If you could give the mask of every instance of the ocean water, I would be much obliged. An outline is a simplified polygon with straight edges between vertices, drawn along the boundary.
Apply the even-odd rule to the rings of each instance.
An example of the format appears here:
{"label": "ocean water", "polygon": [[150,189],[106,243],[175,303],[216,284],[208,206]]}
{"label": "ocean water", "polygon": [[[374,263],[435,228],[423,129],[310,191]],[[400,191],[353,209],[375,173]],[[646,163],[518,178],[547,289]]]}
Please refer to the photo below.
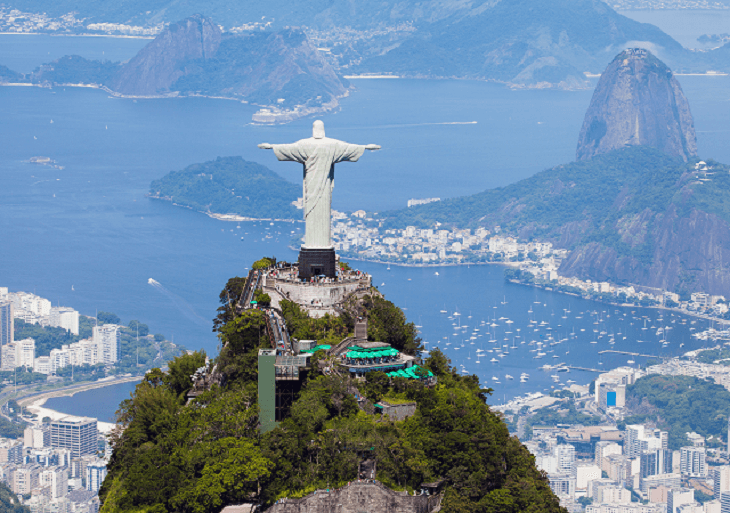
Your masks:
{"label": "ocean water", "polygon": [[36,69],[39,65],[50,62],[66,55],[78,55],[87,59],[104,60],[115,62],[125,61],[132,57],[150,41],[148,39],[130,38],[106,37],[56,36],[47,34],[0,34],[0,46],[3,58],[0,63],[17,72],[24,73],[29,73]]}
{"label": "ocean water", "polygon": [[[219,156],[236,155],[265,164],[296,184],[301,178],[299,165],[277,162],[272,153],[256,149],[257,142],[290,142],[310,135],[312,118],[281,126],[257,126],[249,123],[255,108],[232,101],[205,99],[133,100],[115,99],[96,89],[0,87],[0,285],[16,290],[28,290],[92,316],[97,310],[114,311],[126,322],[136,318],[188,348],[216,354],[218,342],[211,328],[220,290],[229,277],[246,275],[248,265],[263,254],[289,260],[297,257],[286,245],[301,223],[228,223],[144,197],[151,181],[172,170]],[[384,150],[368,153],[356,164],[339,164],[333,205],[341,210],[402,208],[409,198],[459,196],[510,183],[546,168],[573,159],[577,137],[592,91],[513,91],[497,84],[469,81],[357,80],[356,89],[337,112],[322,116],[329,136],[353,142],[382,144]],[[489,382],[500,380],[495,399],[554,386],[550,375],[536,369],[547,362],[596,367],[599,350],[640,348],[643,354],[674,354],[698,345],[685,325],[669,331],[669,346],[665,347],[617,319],[640,315],[571,297],[504,283],[500,266],[421,268],[410,269],[362,263],[357,266],[373,273],[375,283],[417,323],[429,344],[452,342],[446,351],[454,361]],[[695,117],[701,155],[730,163],[726,124],[730,112],[729,77],[679,77]],[[460,321],[471,329],[483,320],[504,317],[514,321],[510,335],[500,331],[493,337],[525,337],[525,342],[497,364],[475,363],[476,344],[497,344],[455,332],[442,309],[461,312]],[[585,316],[571,321],[578,333],[542,359],[532,359],[527,316],[533,302],[533,314],[551,325],[532,336],[538,342],[552,330],[563,338],[569,331],[561,313],[596,311],[601,325]],[[54,45],[57,38],[29,36],[0,36],[0,65],[17,56],[19,40],[33,45],[27,66],[37,66],[45,44]],[[66,404],[88,405],[102,418],[109,418],[129,392],[122,388],[104,411],[93,393],[79,394]],[[134,53],[127,40],[103,40],[125,59]],[[64,169],[28,163],[31,156],[49,156]],[[91,55],[100,38],[74,38],[74,44],[87,43]],[[527,384],[505,379],[505,373],[518,378],[521,371],[532,374]],[[606,368],[630,357],[602,355]],[[591,373],[571,373],[570,379],[580,383],[591,380]],[[599,331],[615,334],[615,346],[608,346],[607,335],[598,340]],[[596,345],[587,337],[600,325]]]}

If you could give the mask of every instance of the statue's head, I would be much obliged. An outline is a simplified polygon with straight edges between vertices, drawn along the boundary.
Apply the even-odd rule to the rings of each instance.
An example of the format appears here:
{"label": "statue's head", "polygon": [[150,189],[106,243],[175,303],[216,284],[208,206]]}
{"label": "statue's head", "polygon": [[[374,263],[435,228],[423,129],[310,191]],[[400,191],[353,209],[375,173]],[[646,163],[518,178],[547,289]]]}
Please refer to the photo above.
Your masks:
{"label": "statue's head", "polygon": [[324,125],[323,121],[319,120],[315,120],[313,124],[313,138],[317,139],[321,139],[325,138],[325,132]]}

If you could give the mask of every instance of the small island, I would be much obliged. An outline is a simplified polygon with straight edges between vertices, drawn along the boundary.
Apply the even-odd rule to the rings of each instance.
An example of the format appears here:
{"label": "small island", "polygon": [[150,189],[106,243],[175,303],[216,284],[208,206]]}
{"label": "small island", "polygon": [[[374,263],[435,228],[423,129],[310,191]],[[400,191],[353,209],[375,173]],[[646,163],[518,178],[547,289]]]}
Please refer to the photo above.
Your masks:
{"label": "small island", "polygon": [[286,180],[265,166],[236,157],[219,157],[215,160],[191,165],[182,170],[170,172],[162,178],[151,183],[149,197],[169,201],[178,206],[183,206],[201,212],[218,219],[236,221],[260,219],[275,220],[299,220],[303,217],[295,205],[301,192],[301,187]]}

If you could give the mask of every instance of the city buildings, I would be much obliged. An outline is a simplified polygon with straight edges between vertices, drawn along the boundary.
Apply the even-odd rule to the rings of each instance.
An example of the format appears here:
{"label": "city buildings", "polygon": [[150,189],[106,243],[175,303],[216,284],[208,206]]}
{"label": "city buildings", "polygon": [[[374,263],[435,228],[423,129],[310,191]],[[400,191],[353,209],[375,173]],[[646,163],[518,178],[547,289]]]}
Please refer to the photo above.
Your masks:
{"label": "city buildings", "polygon": [[715,497],[719,498],[722,492],[730,492],[730,466],[718,466],[710,469],[709,474],[713,482],[713,492]]}
{"label": "city buildings", "polygon": [[681,506],[694,503],[694,489],[680,488],[675,488],[668,491],[667,498],[667,513],[682,513],[678,511]]}
{"label": "city buildings", "polygon": [[107,470],[106,461],[98,459],[92,463],[91,463],[86,466],[86,489],[98,493],[99,489],[107,474]]}
{"label": "city buildings", "polygon": [[77,457],[85,455],[92,455],[96,453],[98,448],[97,438],[98,440],[97,420],[88,418],[80,420],[64,418],[50,422],[50,441],[51,447],[66,448],[70,450],[73,457]]}
{"label": "city buildings", "polygon": [[706,453],[704,447],[699,447],[691,446],[689,447],[682,447],[680,451],[680,470],[683,476],[689,478],[704,478],[707,476]]}
{"label": "city buildings", "polygon": [[50,309],[49,325],[53,327],[59,327],[67,330],[75,335],[79,335],[79,312],[71,308],[65,307],[54,307]]}
{"label": "city buildings", "polygon": [[33,370],[35,358],[35,340],[31,338],[21,340],[18,340],[6,345],[2,346],[1,352],[2,356],[2,361],[0,369],[4,371],[12,371],[19,367],[24,367]]}
{"label": "city buildings", "polygon": [[[0,345],[4,346],[14,342],[14,326],[13,305],[9,300],[0,298]],[[7,291],[7,287],[3,290]]]}
{"label": "city buildings", "polygon": [[109,324],[93,327],[93,341],[97,348],[97,363],[112,364],[118,361],[118,351],[121,334],[119,330],[120,326]]}

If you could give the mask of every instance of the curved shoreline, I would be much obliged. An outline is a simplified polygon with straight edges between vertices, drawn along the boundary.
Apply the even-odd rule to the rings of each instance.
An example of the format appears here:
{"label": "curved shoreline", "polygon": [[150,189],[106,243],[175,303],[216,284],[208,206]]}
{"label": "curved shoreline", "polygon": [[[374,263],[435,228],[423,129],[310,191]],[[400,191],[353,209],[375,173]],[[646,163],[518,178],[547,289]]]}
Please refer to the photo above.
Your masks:
{"label": "curved shoreline", "polygon": [[[71,397],[78,393],[87,391],[130,382],[140,381],[144,376],[125,376],[120,378],[111,380],[90,382],[84,383],[74,387],[52,390],[32,395],[27,396],[17,400],[17,403],[28,411],[37,415],[40,420],[44,417],[49,417],[53,420],[64,418],[78,419],[83,417],[68,414],[48,408],[43,406],[48,399],[59,397]],[[110,433],[117,424],[99,421],[97,418],[97,423],[99,431],[106,434]]]}

